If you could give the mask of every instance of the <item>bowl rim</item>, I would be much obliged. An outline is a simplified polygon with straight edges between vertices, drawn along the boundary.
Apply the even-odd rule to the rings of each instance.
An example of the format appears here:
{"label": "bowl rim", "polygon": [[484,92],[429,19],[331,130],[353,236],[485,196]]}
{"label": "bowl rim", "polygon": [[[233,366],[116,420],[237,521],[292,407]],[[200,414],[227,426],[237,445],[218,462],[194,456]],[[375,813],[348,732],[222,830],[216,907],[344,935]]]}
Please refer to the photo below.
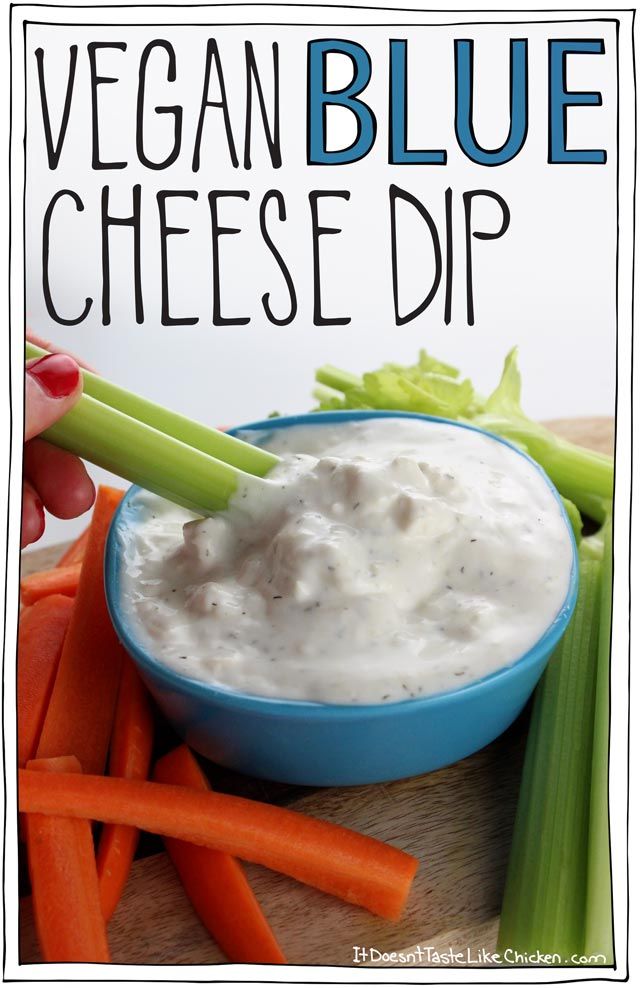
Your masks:
{"label": "bowl rim", "polygon": [[508,447],[531,463],[541,475],[557,501],[570,537],[572,556],[569,584],[565,598],[555,617],[534,645],[508,665],[461,687],[423,696],[376,704],[340,704],[262,696],[235,690],[182,675],[160,661],[136,638],[121,602],[121,565],[123,556],[119,550],[124,532],[130,525],[125,513],[141,487],[131,485],[116,509],[107,536],[104,567],[105,594],[109,613],[119,639],[134,661],[155,680],[161,679],[165,687],[199,700],[269,717],[280,716],[344,720],[392,716],[403,711],[407,713],[450,704],[501,685],[513,676],[529,671],[548,656],[564,633],[575,608],[578,589],[578,554],[573,530],[561,496],[542,467],[520,448],[504,438],[472,424],[417,412],[359,409],[315,412],[269,418],[228,428],[229,435],[239,436],[251,431],[263,433],[288,427],[380,418],[411,418],[449,425],[479,433]]}

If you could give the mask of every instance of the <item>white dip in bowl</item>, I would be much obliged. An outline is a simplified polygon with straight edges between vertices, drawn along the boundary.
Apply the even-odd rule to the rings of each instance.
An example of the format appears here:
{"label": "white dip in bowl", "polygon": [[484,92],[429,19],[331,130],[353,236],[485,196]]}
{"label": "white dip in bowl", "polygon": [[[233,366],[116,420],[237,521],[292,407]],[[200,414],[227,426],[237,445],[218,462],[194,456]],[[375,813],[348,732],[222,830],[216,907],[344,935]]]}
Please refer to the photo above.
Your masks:
{"label": "white dip in bowl", "polygon": [[537,466],[505,444],[476,431],[426,419],[378,418],[275,429],[264,444],[283,459],[265,481],[237,491],[228,510],[205,520],[152,494],[140,493],[144,508],[123,567],[124,602],[140,637],[157,658],[182,675],[253,695],[344,704],[386,703],[456,689],[514,663],[537,642],[562,607],[569,588],[573,549],[570,532],[558,499]]}

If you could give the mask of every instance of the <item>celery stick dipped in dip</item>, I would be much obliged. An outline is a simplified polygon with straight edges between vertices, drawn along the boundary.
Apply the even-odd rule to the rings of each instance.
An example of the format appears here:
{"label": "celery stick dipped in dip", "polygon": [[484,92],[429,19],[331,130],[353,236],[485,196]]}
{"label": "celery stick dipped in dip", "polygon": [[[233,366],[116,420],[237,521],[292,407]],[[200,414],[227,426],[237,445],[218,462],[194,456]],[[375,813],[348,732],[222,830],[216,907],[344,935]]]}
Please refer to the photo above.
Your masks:
{"label": "celery stick dipped in dip", "polygon": [[141,492],[142,519],[126,552],[123,586],[126,606],[142,640],[158,659],[185,676],[258,696],[347,704],[388,703],[456,689],[514,663],[536,643],[562,607],[569,588],[573,544],[560,504],[537,467],[501,442],[460,426],[408,418],[380,418],[273,430],[264,445],[282,458],[263,484],[238,489],[227,510],[204,520],[151,494]]}

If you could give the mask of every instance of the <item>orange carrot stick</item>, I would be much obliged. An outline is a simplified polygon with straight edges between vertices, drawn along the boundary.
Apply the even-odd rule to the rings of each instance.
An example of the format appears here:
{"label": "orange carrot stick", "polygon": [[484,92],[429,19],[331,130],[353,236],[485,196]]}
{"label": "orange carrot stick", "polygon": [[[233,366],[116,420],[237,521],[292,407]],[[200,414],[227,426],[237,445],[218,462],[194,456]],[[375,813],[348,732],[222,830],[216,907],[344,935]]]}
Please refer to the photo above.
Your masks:
{"label": "orange carrot stick", "polygon": [[20,583],[21,597],[22,602],[25,606],[29,606],[42,598],[52,594],[60,594],[70,597],[74,597],[77,591],[82,563],[75,563],[64,567],[58,566],[50,570],[33,573],[23,578]]}
{"label": "orange carrot stick", "polygon": [[72,598],[56,594],[42,599],[21,613],[19,622],[17,658],[17,700],[18,762],[21,767],[35,755],[53,686],[61,652],[74,604]]}
{"label": "orange carrot stick", "polygon": [[[127,657],[123,664],[109,758],[109,771],[112,776],[136,779],[147,779],[150,765],[153,742],[153,716],[147,691],[131,660]],[[101,905],[106,921],[110,919],[118,903],[129,873],[139,838],[138,828],[120,824],[105,824],[102,830],[97,855],[97,863]]]}
{"label": "orange carrot stick", "polygon": [[72,753],[78,757],[84,772],[101,773],[105,766],[124,650],[118,641],[107,611],[103,581],[103,568],[105,541],[111,519],[123,493],[108,487],[100,487],[95,505],[73,613],[65,640],[55,681],[37,752],[39,759]]}
{"label": "orange carrot stick", "polygon": [[[93,842],[90,821],[34,814],[25,818],[25,828],[35,924],[43,960],[49,962],[110,962],[105,923],[100,906]],[[74,757],[64,756],[56,759],[30,761],[24,774],[35,775],[42,773],[76,773],[81,771],[80,763]]]}
{"label": "orange carrot stick", "polygon": [[19,769],[19,808],[21,812],[59,815],[132,825],[144,830],[211,848],[263,865],[390,919],[398,919],[404,906],[419,862],[412,856],[390,845],[339,826],[290,810],[240,797],[150,782],[94,776],[62,774],[43,780],[34,773]]}
{"label": "orange carrot stick", "polygon": [[[263,913],[239,862],[230,855],[170,838],[165,838],[165,845],[187,894],[199,918],[231,962],[241,963],[283,964],[286,960]],[[154,777],[158,782],[179,785],[202,791],[209,791],[209,785],[192,753],[186,745],[182,745],[158,761],[155,768]]]}
{"label": "orange carrot stick", "polygon": [[72,564],[82,562],[83,560],[89,535],[89,528],[87,528],[68,548],[59,559],[57,565],[61,567]]}

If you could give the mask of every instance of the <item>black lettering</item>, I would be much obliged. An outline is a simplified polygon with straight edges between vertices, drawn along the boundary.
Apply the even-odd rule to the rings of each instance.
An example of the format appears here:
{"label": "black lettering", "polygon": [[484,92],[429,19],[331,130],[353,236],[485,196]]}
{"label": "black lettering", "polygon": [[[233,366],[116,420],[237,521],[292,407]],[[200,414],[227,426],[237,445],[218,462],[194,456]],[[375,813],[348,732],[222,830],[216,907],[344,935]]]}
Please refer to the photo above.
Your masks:
{"label": "black lettering", "polygon": [[97,75],[96,52],[103,49],[110,49],[126,51],[126,43],[122,42],[103,43],[97,42],[92,42],[87,45],[90,65],[92,117],[92,169],[96,170],[115,169],[121,169],[127,167],[127,162],[104,162],[100,161],[99,144],[98,99],[98,86],[102,84],[109,84],[117,82],[117,78]]}
{"label": "black lettering", "polygon": [[208,196],[211,215],[213,258],[213,324],[217,326],[244,325],[250,323],[250,317],[222,317],[221,310],[220,270],[219,259],[219,236],[236,234],[240,232],[240,228],[220,227],[218,219],[217,199],[234,197],[248,201],[250,196],[249,191],[211,191]]}
{"label": "black lettering", "polygon": [[[510,210],[504,199],[498,194],[490,190],[475,190],[463,193],[463,197],[465,220],[466,273],[467,321],[469,326],[474,325],[473,277],[472,272],[472,245],[471,240],[472,236],[480,240],[494,240],[500,238],[508,229],[510,221]],[[492,233],[471,230],[471,216],[473,200],[480,195],[494,200],[500,207],[502,214],[502,219],[499,231]]]}
{"label": "black lettering", "polygon": [[[230,156],[233,167],[237,168],[239,164],[233,137],[226,95],[224,80],[218,47],[215,39],[209,39],[207,45],[205,75],[201,105],[194,146],[192,169],[195,173],[199,170],[200,162],[201,143],[206,109],[211,106],[222,110],[225,129]],[[215,62],[216,71],[220,88],[221,101],[212,101],[208,100],[212,58]]]}
{"label": "black lettering", "polygon": [[342,229],[320,226],[318,219],[318,199],[332,197],[341,198],[347,201],[350,199],[350,192],[346,190],[327,191],[313,190],[309,193],[312,221],[313,270],[313,321],[314,325],[345,325],[351,322],[351,317],[326,317],[322,314],[319,246],[319,240],[321,236],[339,234]]}
{"label": "black lettering", "polygon": [[154,49],[159,48],[165,50],[168,56],[167,82],[175,82],[176,76],[176,64],[175,51],[170,43],[161,39],[150,42],[142,52],[139,70],[139,81],[137,102],[136,144],[138,157],[141,163],[150,169],[159,170],[166,168],[173,164],[179,156],[181,145],[183,111],[179,105],[155,107],[155,113],[159,115],[168,114],[174,116],[174,132],[173,145],[167,157],[158,162],[154,162],[146,155],[144,147],[144,106],[147,64],[150,56]]}
{"label": "black lettering", "polygon": [[72,199],[78,212],[82,212],[84,208],[83,202],[75,192],[63,189],[55,193],[46,210],[43,223],[42,254],[42,266],[43,292],[48,315],[60,325],[77,325],[85,319],[91,308],[93,299],[88,296],[85,300],[85,307],[79,316],[74,318],[63,318],[56,310],[53,303],[50,286],[49,270],[50,234],[51,220],[55,206],[62,197],[67,196]]}
{"label": "black lettering", "polygon": [[289,271],[280,253],[274,244],[267,229],[266,218],[267,205],[273,198],[278,204],[278,219],[284,222],[286,218],[286,212],[283,194],[277,190],[269,190],[265,195],[261,203],[259,218],[261,234],[278,265],[285,281],[289,295],[290,303],[289,313],[280,319],[274,315],[269,303],[270,296],[268,292],[262,295],[262,303],[267,317],[271,323],[282,326],[287,325],[293,321],[297,312],[297,300],[294,285]]}
{"label": "black lettering", "polygon": [[254,81],[258,98],[263,126],[272,165],[275,169],[281,167],[282,162],[280,144],[279,109],[279,75],[278,46],[277,42],[272,43],[273,59],[274,93],[273,120],[273,129],[270,128],[262,87],[259,76],[252,43],[245,40],[246,82],[246,110],[244,156],[244,169],[251,169],[250,149],[251,145],[252,95]]}
{"label": "black lettering", "polygon": [[113,226],[132,227],[134,232],[134,287],[136,322],[140,325],[144,320],[144,316],[141,277],[141,185],[133,186],[133,214],[128,217],[114,217],[109,214],[109,185],[102,188],[101,205],[102,270],[103,283],[102,288],[102,325],[109,325],[111,321],[110,306],[110,271],[109,248],[109,228]]}
{"label": "black lettering", "polygon": [[449,325],[451,321],[452,301],[453,269],[453,234],[452,211],[452,190],[450,187],[445,190],[445,211],[446,235],[445,254],[445,295],[444,318],[445,325]]}
{"label": "black lettering", "polygon": [[[442,273],[442,258],[439,237],[436,225],[428,210],[418,199],[408,192],[392,184],[389,189],[391,222],[391,239],[392,273],[394,308],[396,325],[403,325],[414,319],[427,309],[433,300],[439,287]],[[422,302],[406,315],[401,315],[399,309],[397,238],[396,203],[399,198],[413,206],[425,222],[430,232],[434,251],[435,269],[434,277],[430,290]]]}
{"label": "black lettering", "polygon": [[46,147],[49,167],[52,171],[57,168],[67,129],[75,76],[78,49],[77,45],[71,45],[70,52],[69,69],[64,103],[57,143],[54,146],[44,75],[44,53],[42,48],[36,49],[35,54],[37,63],[39,88],[43,119]]}
{"label": "black lettering", "polygon": [[184,325],[194,325],[199,321],[197,317],[172,317],[169,312],[168,261],[167,238],[172,235],[185,234],[189,232],[188,228],[167,226],[166,215],[166,199],[181,197],[196,201],[198,197],[197,191],[190,190],[186,191],[174,191],[162,190],[157,193],[157,199],[160,221],[161,273],[161,322],[163,326]]}

